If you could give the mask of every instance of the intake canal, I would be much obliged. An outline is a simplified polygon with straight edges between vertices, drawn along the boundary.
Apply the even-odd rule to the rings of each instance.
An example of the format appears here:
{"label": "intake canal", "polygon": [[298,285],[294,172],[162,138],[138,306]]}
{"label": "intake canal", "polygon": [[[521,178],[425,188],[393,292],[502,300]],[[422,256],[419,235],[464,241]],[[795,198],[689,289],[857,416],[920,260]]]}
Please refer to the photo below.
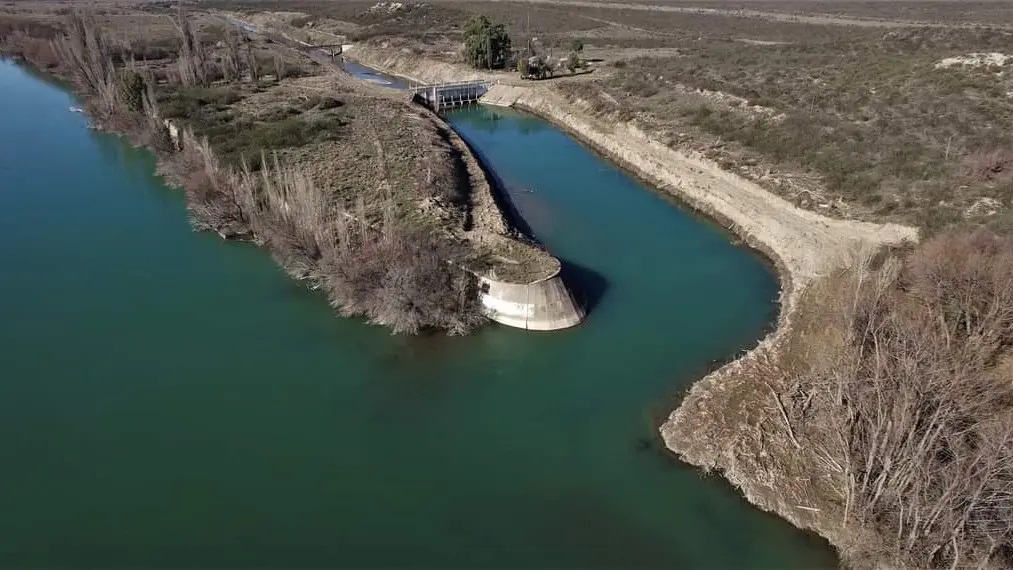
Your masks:
{"label": "intake canal", "polygon": [[0,64],[0,465],[0,566],[261,566],[807,568],[835,566],[824,544],[751,507],[716,479],[708,479],[662,452],[654,428],[677,394],[711,364],[755,343],[776,316],[776,278],[758,257],[729,243],[729,236],[677,208],[542,121],[514,112],[477,108],[448,117],[496,170],[533,233],[564,260],[593,307],[584,326],[542,335],[492,325],[469,337],[392,338],[383,329],[336,317],[324,298],[286,277],[263,250],[189,231],[182,193],[160,183],[150,154],[88,129],[66,93],[9,64]]}

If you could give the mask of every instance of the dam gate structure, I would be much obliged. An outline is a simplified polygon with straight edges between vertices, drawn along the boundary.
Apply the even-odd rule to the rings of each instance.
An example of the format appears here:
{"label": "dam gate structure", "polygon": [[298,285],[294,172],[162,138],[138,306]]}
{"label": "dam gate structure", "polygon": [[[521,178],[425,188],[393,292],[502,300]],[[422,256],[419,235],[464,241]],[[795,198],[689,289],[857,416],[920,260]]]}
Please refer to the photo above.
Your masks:
{"label": "dam gate structure", "polygon": [[428,107],[437,112],[447,108],[451,108],[476,104],[479,100],[489,89],[492,83],[484,80],[465,81],[431,84],[419,84],[410,86],[409,91]]}

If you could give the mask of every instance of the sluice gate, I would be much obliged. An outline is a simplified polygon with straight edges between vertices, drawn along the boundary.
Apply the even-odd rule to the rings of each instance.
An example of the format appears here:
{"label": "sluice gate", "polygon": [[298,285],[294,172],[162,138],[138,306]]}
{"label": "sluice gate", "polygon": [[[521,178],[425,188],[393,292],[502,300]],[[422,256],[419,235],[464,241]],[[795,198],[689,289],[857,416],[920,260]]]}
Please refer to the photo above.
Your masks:
{"label": "sluice gate", "polygon": [[433,110],[438,112],[444,109],[475,104],[489,89],[491,82],[482,80],[429,84],[418,84],[409,86],[409,90],[424,103]]}

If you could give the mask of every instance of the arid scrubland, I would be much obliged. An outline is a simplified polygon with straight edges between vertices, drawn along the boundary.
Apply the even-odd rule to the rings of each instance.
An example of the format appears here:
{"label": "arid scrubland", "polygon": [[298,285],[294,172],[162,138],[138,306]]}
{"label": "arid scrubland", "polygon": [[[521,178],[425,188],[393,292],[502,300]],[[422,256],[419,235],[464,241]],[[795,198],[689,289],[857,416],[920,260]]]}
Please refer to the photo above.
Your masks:
{"label": "arid scrubland", "polygon": [[566,85],[568,95],[595,102],[602,113],[615,113],[646,124],[673,146],[694,148],[800,205],[829,215],[911,223],[930,231],[965,222],[988,224],[998,228],[1009,224],[1010,128],[1013,124],[1013,104],[1007,94],[1013,87],[1002,66],[936,65],[946,58],[961,54],[1002,51],[1011,34],[992,30],[902,30],[851,31],[854,37],[818,37],[813,29],[799,39],[780,34],[710,43],[686,42],[675,57],[641,57],[619,62],[619,69],[599,82]]}

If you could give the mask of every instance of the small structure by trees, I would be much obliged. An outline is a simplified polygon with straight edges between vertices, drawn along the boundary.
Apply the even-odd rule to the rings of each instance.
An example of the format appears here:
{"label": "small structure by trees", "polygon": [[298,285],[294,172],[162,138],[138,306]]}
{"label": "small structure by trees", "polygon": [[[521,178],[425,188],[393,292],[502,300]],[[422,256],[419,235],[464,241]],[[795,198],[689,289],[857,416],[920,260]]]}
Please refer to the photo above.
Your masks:
{"label": "small structure by trees", "polygon": [[523,79],[545,79],[553,76],[553,70],[551,65],[547,60],[540,56],[531,56],[523,53],[518,59],[517,65],[517,69]]}
{"label": "small structure by trees", "polygon": [[501,69],[507,66],[511,52],[511,40],[503,24],[493,24],[486,16],[476,16],[470,20],[464,34],[464,56],[469,64],[477,68],[486,69]]}

